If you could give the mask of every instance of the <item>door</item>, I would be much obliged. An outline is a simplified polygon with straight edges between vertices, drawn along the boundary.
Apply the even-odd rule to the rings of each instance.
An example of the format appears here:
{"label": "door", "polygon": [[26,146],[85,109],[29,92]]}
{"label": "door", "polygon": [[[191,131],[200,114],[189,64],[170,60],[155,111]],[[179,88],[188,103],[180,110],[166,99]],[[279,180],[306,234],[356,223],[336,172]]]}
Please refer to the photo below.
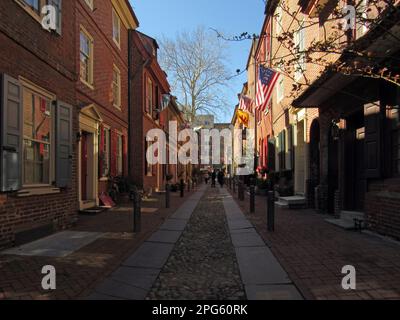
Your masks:
{"label": "door", "polygon": [[338,139],[333,136],[333,128],[331,128],[328,138],[328,213],[333,214],[335,213],[335,193],[337,189],[338,191],[339,185],[339,171],[338,154],[339,150],[338,143]]}
{"label": "door", "polygon": [[86,132],[82,132],[81,141],[81,193],[82,201],[84,201],[88,199],[87,189],[88,177],[88,135]]}
{"label": "door", "polygon": [[356,146],[355,151],[356,149],[355,164],[355,182],[356,180],[355,189],[355,209],[358,211],[364,211],[364,202],[365,194],[367,190],[367,182],[365,172],[364,148],[365,136],[365,128],[361,128],[356,130]]}

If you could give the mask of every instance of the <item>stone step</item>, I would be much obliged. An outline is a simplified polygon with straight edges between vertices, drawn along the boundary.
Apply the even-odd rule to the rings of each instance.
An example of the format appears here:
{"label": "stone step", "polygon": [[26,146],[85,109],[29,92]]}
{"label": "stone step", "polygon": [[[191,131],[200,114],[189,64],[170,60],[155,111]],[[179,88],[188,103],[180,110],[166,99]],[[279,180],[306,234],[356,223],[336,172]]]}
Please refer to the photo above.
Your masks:
{"label": "stone step", "polygon": [[306,204],[306,198],[302,196],[291,196],[289,197],[279,197],[279,202],[285,203],[289,205],[301,205]]}
{"label": "stone step", "polygon": [[289,204],[285,203],[286,202],[277,201],[276,203],[275,201],[275,206],[279,207],[280,208],[289,208]]}
{"label": "stone step", "polygon": [[325,219],[326,222],[330,223],[346,230],[352,230],[355,228],[354,221],[352,222],[340,219]]}

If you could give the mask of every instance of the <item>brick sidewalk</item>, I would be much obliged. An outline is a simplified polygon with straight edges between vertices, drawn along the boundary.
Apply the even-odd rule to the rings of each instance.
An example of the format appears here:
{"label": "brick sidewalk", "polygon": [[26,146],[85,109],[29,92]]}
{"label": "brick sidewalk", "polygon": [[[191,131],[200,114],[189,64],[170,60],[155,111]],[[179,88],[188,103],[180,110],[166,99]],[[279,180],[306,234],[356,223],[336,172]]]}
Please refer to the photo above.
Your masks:
{"label": "brick sidewalk", "polygon": [[[385,240],[375,236],[341,229],[324,221],[327,216],[318,214],[311,210],[300,210],[276,209],[275,233],[268,232],[266,226],[266,197],[256,196],[256,214],[249,214],[249,198],[247,194],[244,202],[238,201],[236,193],[234,198],[266,242],[270,246],[272,251],[306,299],[400,299],[400,244]],[[341,270],[344,265],[353,265],[357,272],[357,291],[346,291],[341,288],[342,277]]]}
{"label": "brick sidewalk", "polygon": [[[151,200],[142,202],[142,232],[138,234],[131,233],[132,225],[132,211],[131,204],[127,203],[107,212],[92,216],[80,216],[78,224],[71,230],[78,231],[100,232],[105,234],[90,244],[63,258],[33,257],[6,255],[0,254],[0,299],[79,299],[87,296],[97,284],[107,276],[128,256],[133,252],[181,205],[183,200],[179,197],[179,193],[171,193],[171,205],[170,209],[165,209],[164,195],[155,195]],[[57,272],[57,290],[49,292],[42,290],[41,283],[43,276],[40,271],[44,265],[53,265]],[[186,192],[184,200],[194,192]]]}

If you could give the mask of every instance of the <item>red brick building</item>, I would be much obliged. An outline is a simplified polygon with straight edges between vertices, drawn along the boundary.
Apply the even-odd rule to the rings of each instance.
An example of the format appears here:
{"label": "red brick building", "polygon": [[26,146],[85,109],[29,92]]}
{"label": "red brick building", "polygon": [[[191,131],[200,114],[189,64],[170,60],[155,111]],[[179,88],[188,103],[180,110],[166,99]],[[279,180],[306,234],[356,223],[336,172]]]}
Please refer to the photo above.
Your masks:
{"label": "red brick building", "polygon": [[157,61],[157,54],[158,46],[156,40],[142,33],[133,30],[130,34],[131,48],[131,77],[130,77],[132,96],[131,113],[129,118],[131,127],[130,137],[131,139],[130,160],[130,175],[133,183],[140,188],[144,188],[147,192],[160,190],[164,187],[163,180],[163,166],[159,164],[155,165],[149,164],[146,159],[146,151],[151,142],[146,142],[146,135],[149,130],[157,128],[162,129],[160,122],[160,116],[162,96],[169,93],[170,89],[165,72],[161,68]]}
{"label": "red brick building", "polygon": [[[75,105],[76,60],[71,58],[76,54],[74,44],[75,38],[75,10],[74,1],[63,1],[62,11],[57,10],[56,30],[48,31],[41,26],[42,16],[40,9],[45,1],[26,1],[2,0],[0,4],[0,71],[1,75],[0,134],[0,247],[22,242],[35,234],[41,234],[70,225],[77,216],[77,182],[76,177],[77,149],[73,139],[78,129],[78,122]],[[62,1],[52,1],[56,6]]]}
{"label": "red brick building", "polygon": [[108,192],[110,185],[110,180],[115,177],[123,177],[128,175],[128,102],[128,30],[136,29],[138,22],[127,0],[112,0],[104,1],[80,0],[76,2],[75,45],[76,72],[79,76],[76,83],[77,99],[77,105],[79,109],[78,162],[78,181],[79,209],[87,209],[99,205],[99,195],[104,192]]}

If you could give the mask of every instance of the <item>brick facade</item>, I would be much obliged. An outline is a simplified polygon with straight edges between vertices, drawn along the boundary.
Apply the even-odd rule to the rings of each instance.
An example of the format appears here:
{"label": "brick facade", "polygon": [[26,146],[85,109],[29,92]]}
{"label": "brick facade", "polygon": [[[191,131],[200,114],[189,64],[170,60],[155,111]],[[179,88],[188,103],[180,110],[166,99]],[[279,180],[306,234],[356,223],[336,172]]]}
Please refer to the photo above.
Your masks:
{"label": "brick facade", "polygon": [[[161,69],[157,61],[157,51],[158,47],[155,40],[139,32],[132,31],[130,35],[131,42],[131,58],[132,62],[131,77],[132,99],[130,119],[131,131],[130,139],[131,143],[130,155],[131,159],[130,168],[130,175],[133,183],[147,192],[161,190],[164,185],[164,178],[162,165],[147,166],[146,157],[146,136],[148,131],[152,129],[162,129],[158,110],[161,108],[161,103],[162,95],[169,94],[170,90],[166,75]],[[151,81],[152,90],[151,94],[152,98],[152,106],[147,106],[148,88],[149,88],[148,81]]]}
{"label": "brick facade", "polygon": [[[63,7],[62,34],[58,35],[44,30],[41,25],[18,4],[12,0],[0,1],[1,18],[0,23],[0,72],[18,79],[22,77],[28,80],[37,86],[55,95],[57,100],[61,100],[75,106],[75,91],[76,69],[75,60],[70,58],[74,56],[74,29],[75,13],[73,1],[66,1]],[[0,194],[0,247],[10,246],[14,242],[16,233],[40,226],[50,224],[56,229],[62,229],[70,225],[77,218],[77,209],[76,166],[77,158],[76,147],[73,147],[73,160],[71,188],[58,191],[54,194],[34,195],[25,194],[25,196],[19,193]],[[76,133],[78,126],[76,113],[73,117],[73,132]]]}

